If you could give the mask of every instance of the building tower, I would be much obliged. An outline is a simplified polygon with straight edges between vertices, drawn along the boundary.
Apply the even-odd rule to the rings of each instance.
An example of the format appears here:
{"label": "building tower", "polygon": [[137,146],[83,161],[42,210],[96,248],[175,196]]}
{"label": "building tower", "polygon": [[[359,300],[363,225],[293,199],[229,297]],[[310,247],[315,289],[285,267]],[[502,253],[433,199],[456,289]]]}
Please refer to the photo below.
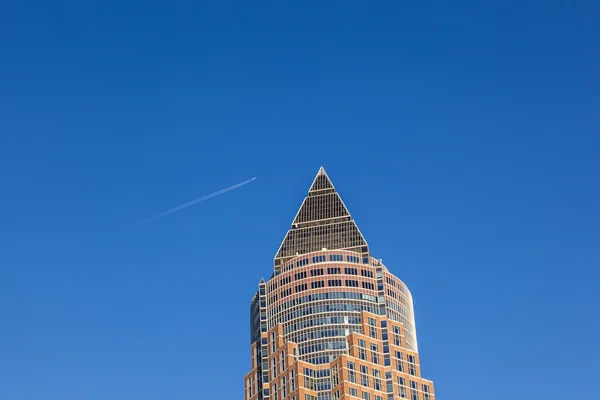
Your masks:
{"label": "building tower", "polygon": [[347,400],[354,399],[379,400],[407,399],[412,400],[434,400],[433,383],[421,377],[411,293],[405,284],[389,272],[381,261],[372,257],[368,245],[325,171],[321,167],[274,259],[274,272],[268,281],[262,280],[250,304],[252,369],[245,377],[245,400]]}

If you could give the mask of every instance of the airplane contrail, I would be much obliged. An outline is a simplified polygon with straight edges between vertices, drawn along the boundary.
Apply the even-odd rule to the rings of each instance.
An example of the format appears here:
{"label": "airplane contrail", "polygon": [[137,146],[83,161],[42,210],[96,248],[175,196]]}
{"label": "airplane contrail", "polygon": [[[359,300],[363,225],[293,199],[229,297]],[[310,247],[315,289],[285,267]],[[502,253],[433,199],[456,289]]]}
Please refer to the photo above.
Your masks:
{"label": "airplane contrail", "polygon": [[180,210],[191,206],[220,195],[237,188],[247,184],[255,180],[255,177],[250,179],[215,192],[201,197],[188,202],[166,211],[148,219],[142,221],[138,224],[143,224],[157,219]]}

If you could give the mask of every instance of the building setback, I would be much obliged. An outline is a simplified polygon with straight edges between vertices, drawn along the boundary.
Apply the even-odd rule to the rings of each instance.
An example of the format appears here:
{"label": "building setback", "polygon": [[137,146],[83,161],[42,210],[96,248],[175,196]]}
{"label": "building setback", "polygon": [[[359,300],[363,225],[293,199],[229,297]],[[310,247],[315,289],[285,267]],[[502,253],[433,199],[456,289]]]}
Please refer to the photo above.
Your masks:
{"label": "building setback", "polygon": [[407,399],[414,400],[435,400],[433,382],[421,377],[411,293],[404,283],[389,272],[381,261],[372,257],[368,245],[325,171],[321,167],[274,259],[274,273],[268,281],[261,280],[251,303],[251,339],[252,369],[245,377],[245,400],[345,400],[354,399],[379,400]]}

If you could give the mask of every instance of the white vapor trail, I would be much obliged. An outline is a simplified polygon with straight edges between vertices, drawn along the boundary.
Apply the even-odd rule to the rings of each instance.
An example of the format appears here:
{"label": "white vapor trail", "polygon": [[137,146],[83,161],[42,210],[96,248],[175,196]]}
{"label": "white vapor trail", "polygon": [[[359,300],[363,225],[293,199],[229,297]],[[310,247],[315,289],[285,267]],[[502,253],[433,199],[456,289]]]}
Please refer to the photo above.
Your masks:
{"label": "white vapor trail", "polygon": [[183,204],[148,219],[142,221],[138,224],[143,224],[157,219],[180,210],[191,206],[220,195],[240,187],[249,183],[255,180],[257,178],[253,178],[215,192],[196,199]]}

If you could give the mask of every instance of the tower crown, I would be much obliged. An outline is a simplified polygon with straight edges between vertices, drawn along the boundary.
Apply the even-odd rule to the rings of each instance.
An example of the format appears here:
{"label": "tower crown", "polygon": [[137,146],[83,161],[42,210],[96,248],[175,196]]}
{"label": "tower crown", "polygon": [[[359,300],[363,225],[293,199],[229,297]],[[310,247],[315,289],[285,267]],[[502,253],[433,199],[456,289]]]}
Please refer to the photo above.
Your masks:
{"label": "tower crown", "polygon": [[275,272],[280,271],[282,265],[288,260],[299,255],[325,249],[330,250],[349,250],[369,256],[369,249],[367,243],[324,169],[322,166],[315,177],[305,198],[294,219],[291,228],[287,233],[274,259]]}

